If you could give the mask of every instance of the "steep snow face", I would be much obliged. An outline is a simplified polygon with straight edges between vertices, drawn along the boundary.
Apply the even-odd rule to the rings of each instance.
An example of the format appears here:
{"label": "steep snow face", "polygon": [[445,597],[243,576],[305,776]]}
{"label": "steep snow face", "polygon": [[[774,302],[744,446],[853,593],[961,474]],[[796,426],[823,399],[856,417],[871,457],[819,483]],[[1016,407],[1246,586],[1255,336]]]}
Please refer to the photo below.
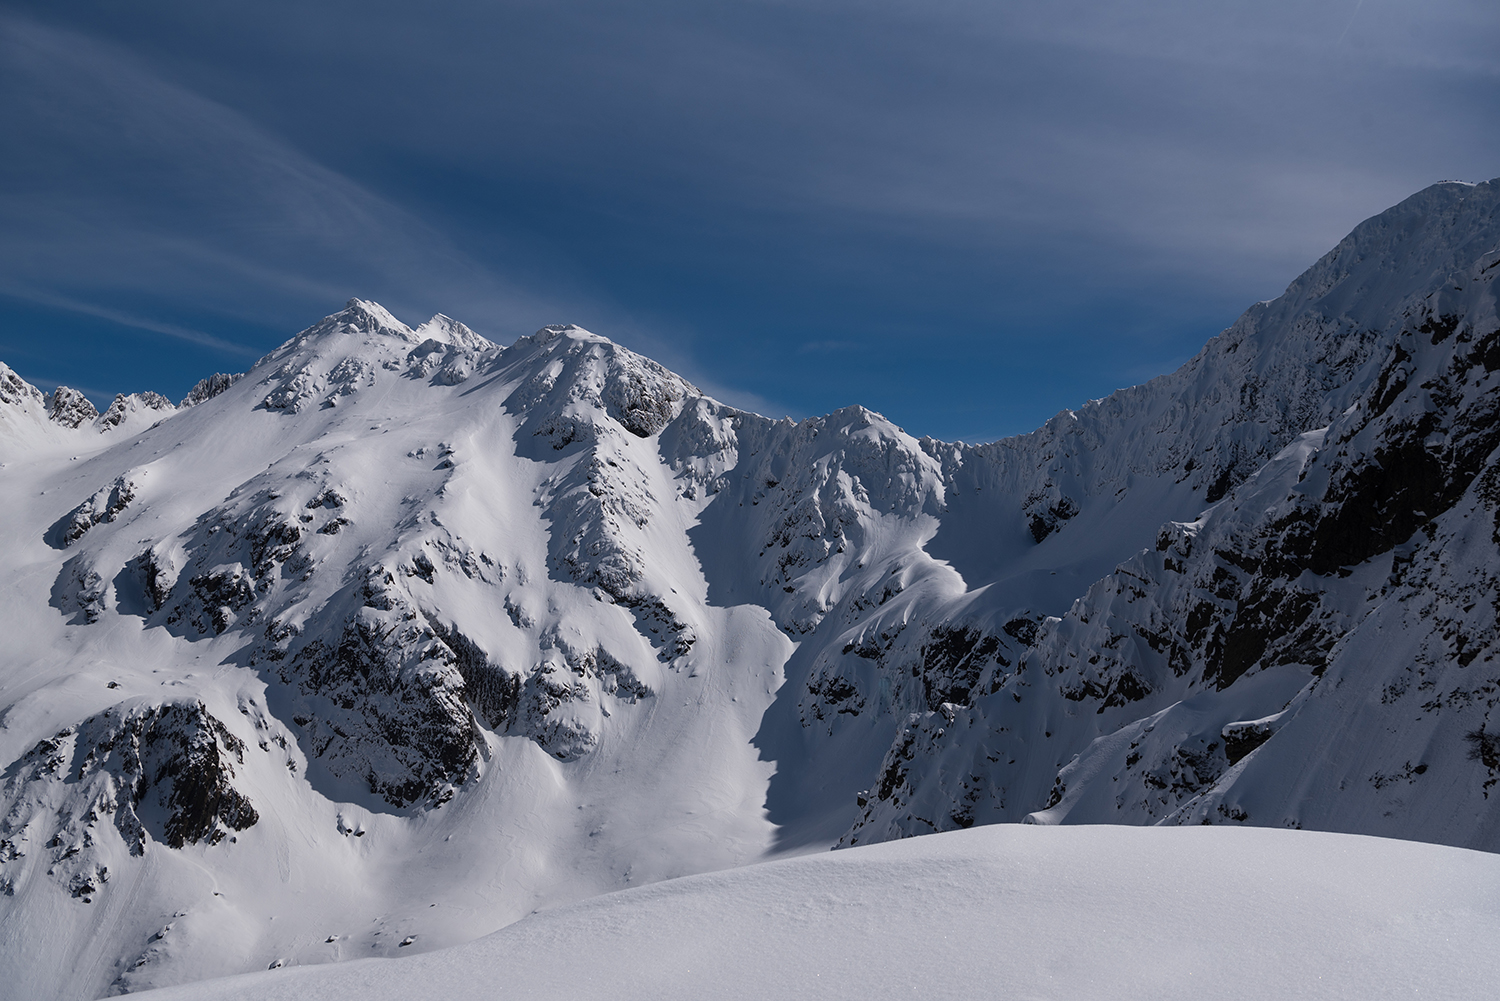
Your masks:
{"label": "steep snow face", "polygon": [[[983,550],[972,549],[973,525],[964,521],[943,556],[981,568],[971,585],[1013,564],[1017,546],[1042,539],[1095,508],[1128,507],[1143,478],[1191,486],[1194,499],[1215,503],[1299,434],[1331,423],[1363,390],[1401,332],[1404,316],[1421,310],[1428,297],[1495,248],[1497,198],[1493,183],[1481,185],[1438,184],[1362,224],[1273,301],[1256,304],[1178,371],[1061,414],[1032,434],[970,448],[939,449],[959,497],[983,491],[1023,492],[1029,540],[1012,531]],[[993,553],[999,566],[986,565],[983,556]]]}
{"label": "steep snow face", "polygon": [[1159,998],[1163,999],[1480,997],[1500,973],[1500,858],[1477,852],[1370,838],[1269,830],[990,827],[745,867],[612,894],[526,919],[469,945],[397,962],[373,960],[312,969],[282,969],[145,995],[153,1001],[306,1001],[335,997],[382,1001],[465,1001],[505,996],[529,999],[907,999],[915,997]]}
{"label": "steep snow face", "polygon": [[1288,824],[1500,848],[1489,791],[1500,772],[1493,708],[1497,542],[1495,269],[1500,185],[1437,185],[1363,225],[1273,302],[1258,304],[1177,372],[1062,414],[1033,434],[977,447],[915,438],[860,406],[794,424],[727,408],[656,364],[576,326],[550,326],[503,349],[441,314],[414,329],[360,299],[291,339],[243,375],[206,378],[177,408],[155,394],[123,396],[96,418],[60,389],[51,400],[0,369],[0,614],[11,641],[1,653],[0,973],[31,997],[91,997],[250,969],[440,948],[582,896],[785,853],[1001,821]]}
{"label": "steep snow face", "polygon": [[[1494,285],[1500,237],[1494,184],[1431,189],[1361,228],[1291,288],[1338,298],[1363,327],[1385,322],[1357,340],[1381,346],[1355,379],[1304,414],[1329,426],[1305,430],[1204,515],[1165,526],[1155,543],[1094,585],[1059,619],[1046,620],[1012,673],[997,674],[985,697],[912,719],[890,752],[848,843],[994,820],[1153,823],[1244,822],[1376,833],[1500,850],[1500,829],[1488,801],[1497,770],[1492,745],[1500,668],[1495,667],[1497,541],[1492,467],[1500,441],[1500,330]],[[1402,253],[1373,258],[1373,239],[1395,240]],[[1367,273],[1388,259],[1392,279],[1384,284]],[[1263,305],[1246,319],[1277,311]]]}

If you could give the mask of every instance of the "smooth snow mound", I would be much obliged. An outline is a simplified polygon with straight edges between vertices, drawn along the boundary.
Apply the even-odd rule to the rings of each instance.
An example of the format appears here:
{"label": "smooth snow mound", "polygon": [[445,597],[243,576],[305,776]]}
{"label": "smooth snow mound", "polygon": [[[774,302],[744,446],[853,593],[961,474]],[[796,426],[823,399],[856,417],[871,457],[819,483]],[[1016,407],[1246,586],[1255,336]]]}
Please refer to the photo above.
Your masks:
{"label": "smooth snow mound", "polygon": [[474,942],[405,959],[374,959],[315,967],[288,968],[146,993],[143,998],[225,1001],[546,999],[933,998],[1164,999],[1481,997],[1500,983],[1500,856],[1455,848],[1350,835],[1247,828],[1052,827],[997,825],[760,864],[617,892],[527,918]]}

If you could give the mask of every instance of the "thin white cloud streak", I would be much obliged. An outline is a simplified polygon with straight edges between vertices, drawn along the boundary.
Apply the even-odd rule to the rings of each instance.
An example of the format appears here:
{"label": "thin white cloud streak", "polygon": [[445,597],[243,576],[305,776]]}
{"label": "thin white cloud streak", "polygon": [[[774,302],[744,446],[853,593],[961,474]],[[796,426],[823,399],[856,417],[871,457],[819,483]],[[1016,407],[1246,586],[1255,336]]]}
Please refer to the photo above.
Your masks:
{"label": "thin white cloud streak", "polygon": [[1353,11],[1350,16],[1349,20],[1345,27],[1338,37],[1338,43],[1342,43],[1347,35],[1349,30],[1353,25],[1363,5],[1364,0],[1357,0]]}
{"label": "thin white cloud streak", "polygon": [[881,5],[918,22],[940,18],[964,27],[971,36],[1045,43],[1062,47],[1207,68],[1280,69],[1322,59],[1335,66],[1354,55],[1350,68],[1375,73],[1401,68],[1493,76],[1500,72],[1493,49],[1497,28],[1496,12],[1490,0],[1360,0],[1352,16],[1347,0],[1156,0],[1148,5],[1135,0],[1015,0],[1001,5],[985,0],[924,0],[917,4],[900,1]]}
{"label": "thin white cloud streak", "polygon": [[105,320],[123,326],[152,332],[240,357],[255,358],[262,354],[259,350],[196,330],[139,316],[31,288],[0,284],[0,294],[47,307]]}
{"label": "thin white cloud streak", "polygon": [[312,160],[236,112],[170,83],[113,45],[0,14],[0,51],[11,86],[6,146],[33,154],[31,170],[13,154],[0,200],[0,257],[10,294],[241,354],[251,349],[175,324],[149,320],[102,301],[117,293],[128,300],[144,294],[244,320],[263,318],[268,299],[288,299],[336,307],[351,294],[380,298],[395,306],[440,301],[446,309],[512,317],[546,309],[545,300],[510,287],[415,216]]}

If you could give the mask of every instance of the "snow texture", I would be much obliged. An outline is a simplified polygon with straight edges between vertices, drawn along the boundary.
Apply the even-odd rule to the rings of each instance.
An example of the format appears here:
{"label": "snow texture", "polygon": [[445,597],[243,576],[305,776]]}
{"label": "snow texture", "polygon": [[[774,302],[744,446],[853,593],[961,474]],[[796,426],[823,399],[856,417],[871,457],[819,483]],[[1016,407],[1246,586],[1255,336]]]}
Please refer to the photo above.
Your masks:
{"label": "snow texture", "polygon": [[1500,970],[1500,856],[1365,837],[1270,830],[1082,828],[1044,829],[1010,826],[979,829],[752,866],[615,893],[528,918],[467,945],[402,960],[366,960],[332,966],[276,970],[144,995],[154,1001],[326,1001],[460,1001],[500,997],[542,1001],[805,998],[875,1001],[901,998],[1315,999],[1485,996]]}

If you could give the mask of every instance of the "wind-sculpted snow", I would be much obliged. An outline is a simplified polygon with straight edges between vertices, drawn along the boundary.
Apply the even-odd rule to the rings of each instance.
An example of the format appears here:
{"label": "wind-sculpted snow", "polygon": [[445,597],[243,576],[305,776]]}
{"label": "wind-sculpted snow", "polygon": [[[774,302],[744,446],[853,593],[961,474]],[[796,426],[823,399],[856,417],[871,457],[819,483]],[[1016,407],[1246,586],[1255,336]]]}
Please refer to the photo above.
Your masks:
{"label": "wind-sculpted snow", "polygon": [[367,1001],[486,1001],[497,996],[542,1001],[748,1001],[769,998],[864,1001],[922,998],[1084,998],[1210,1001],[1486,996],[1500,970],[1499,858],[1472,851],[1371,838],[1269,830],[1010,827],[968,831],[762,864],[624,891],[536,915],[464,946],[396,962],[375,959],[323,968],[276,969],[146,995],[152,1001],[291,1001],[355,997]]}
{"label": "wind-sculpted snow", "polygon": [[977,446],[915,437],[861,406],[794,423],[727,408],[659,365],[574,325],[549,326],[503,349],[442,314],[414,328],[360,299],[289,340],[242,375],[211,375],[175,407],[155,394],[121,395],[103,416],[72,390],[47,396],[0,368],[0,525],[7,648],[0,658],[4,771],[0,971],[29,996],[84,997],[254,968],[437,948],[580,896],[795,851],[1006,821],[1301,826],[1500,849],[1491,793],[1500,778],[1500,674],[1493,659],[1500,614],[1500,322],[1495,309],[1500,193],[1495,185],[1438,184],[1361,226],[1276,300],[1256,305],[1178,371],[1062,413],[1033,434]]}

